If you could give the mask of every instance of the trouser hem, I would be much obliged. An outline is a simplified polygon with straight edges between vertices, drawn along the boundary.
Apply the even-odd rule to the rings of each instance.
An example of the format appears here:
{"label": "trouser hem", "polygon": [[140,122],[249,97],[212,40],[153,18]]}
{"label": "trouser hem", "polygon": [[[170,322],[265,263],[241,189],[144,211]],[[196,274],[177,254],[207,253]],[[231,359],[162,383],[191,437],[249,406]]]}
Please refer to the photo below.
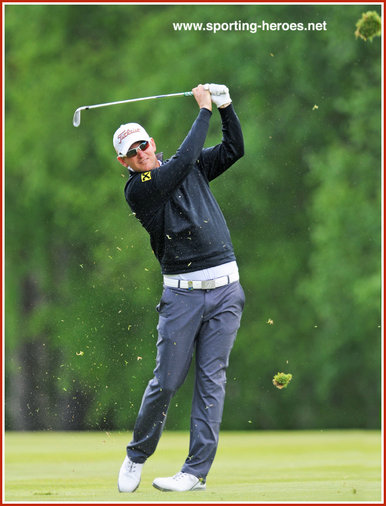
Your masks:
{"label": "trouser hem", "polygon": [[147,457],[136,456],[132,454],[132,453],[129,448],[126,451],[127,455],[133,463],[143,464],[146,462],[147,458]]}
{"label": "trouser hem", "polygon": [[201,475],[196,471],[193,469],[188,468],[184,466],[183,466],[181,470],[181,472],[188,474],[190,474],[194,476],[198,479],[203,483],[205,484],[206,482],[206,474],[205,476]]}

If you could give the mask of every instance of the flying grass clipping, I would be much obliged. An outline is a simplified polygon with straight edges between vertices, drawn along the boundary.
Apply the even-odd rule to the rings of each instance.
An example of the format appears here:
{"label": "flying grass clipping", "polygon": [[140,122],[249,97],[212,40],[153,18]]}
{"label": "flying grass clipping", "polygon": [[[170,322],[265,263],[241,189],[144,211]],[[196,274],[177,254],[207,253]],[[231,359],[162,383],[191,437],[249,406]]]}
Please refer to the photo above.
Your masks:
{"label": "flying grass clipping", "polygon": [[288,373],[288,374],[282,372],[278,372],[274,377],[272,381],[275,386],[279,389],[287,388],[288,385],[292,379],[292,374]]}
{"label": "flying grass clipping", "polygon": [[369,40],[372,41],[373,37],[381,35],[382,29],[382,22],[380,17],[377,12],[373,11],[368,11],[363,13],[361,17],[356,24],[357,30],[355,31],[355,35],[357,38],[361,38],[365,41]]}

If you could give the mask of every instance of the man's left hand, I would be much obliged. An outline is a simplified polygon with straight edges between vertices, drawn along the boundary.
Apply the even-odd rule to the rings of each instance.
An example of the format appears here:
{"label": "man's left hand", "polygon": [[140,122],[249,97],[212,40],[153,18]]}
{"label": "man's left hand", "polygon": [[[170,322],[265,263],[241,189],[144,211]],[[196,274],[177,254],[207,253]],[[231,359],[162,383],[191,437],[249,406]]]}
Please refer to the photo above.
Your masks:
{"label": "man's left hand", "polygon": [[232,101],[230,97],[229,90],[226,85],[212,84],[205,84],[204,87],[209,90],[213,103],[219,108],[223,108],[228,106]]}

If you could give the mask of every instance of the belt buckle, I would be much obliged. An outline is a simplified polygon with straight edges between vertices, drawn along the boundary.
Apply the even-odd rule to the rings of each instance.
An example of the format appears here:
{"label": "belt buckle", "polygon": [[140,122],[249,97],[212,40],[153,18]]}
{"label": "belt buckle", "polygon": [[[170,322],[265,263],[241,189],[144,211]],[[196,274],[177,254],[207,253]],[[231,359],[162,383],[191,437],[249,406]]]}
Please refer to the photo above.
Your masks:
{"label": "belt buckle", "polygon": [[216,288],[216,282],[213,278],[212,280],[207,280],[202,282],[202,288],[205,289],[212,289]]}

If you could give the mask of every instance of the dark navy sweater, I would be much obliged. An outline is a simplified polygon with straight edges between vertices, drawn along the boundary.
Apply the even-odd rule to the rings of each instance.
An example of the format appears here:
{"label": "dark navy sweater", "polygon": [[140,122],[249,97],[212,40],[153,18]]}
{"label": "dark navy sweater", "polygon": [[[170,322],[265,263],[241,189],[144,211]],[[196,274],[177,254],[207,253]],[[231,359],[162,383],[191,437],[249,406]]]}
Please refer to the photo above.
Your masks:
{"label": "dark navy sweater", "polygon": [[130,207],[150,235],[152,249],[160,263],[163,274],[174,274],[190,272],[211,267],[235,260],[230,234],[223,215],[209,187],[209,182],[219,176],[244,154],[242,130],[232,104],[220,110],[223,138],[221,144],[208,148],[203,148],[208,129],[211,112],[205,108],[201,109],[189,133],[174,156],[160,166],[146,173],[132,172],[125,186],[125,197]]}

